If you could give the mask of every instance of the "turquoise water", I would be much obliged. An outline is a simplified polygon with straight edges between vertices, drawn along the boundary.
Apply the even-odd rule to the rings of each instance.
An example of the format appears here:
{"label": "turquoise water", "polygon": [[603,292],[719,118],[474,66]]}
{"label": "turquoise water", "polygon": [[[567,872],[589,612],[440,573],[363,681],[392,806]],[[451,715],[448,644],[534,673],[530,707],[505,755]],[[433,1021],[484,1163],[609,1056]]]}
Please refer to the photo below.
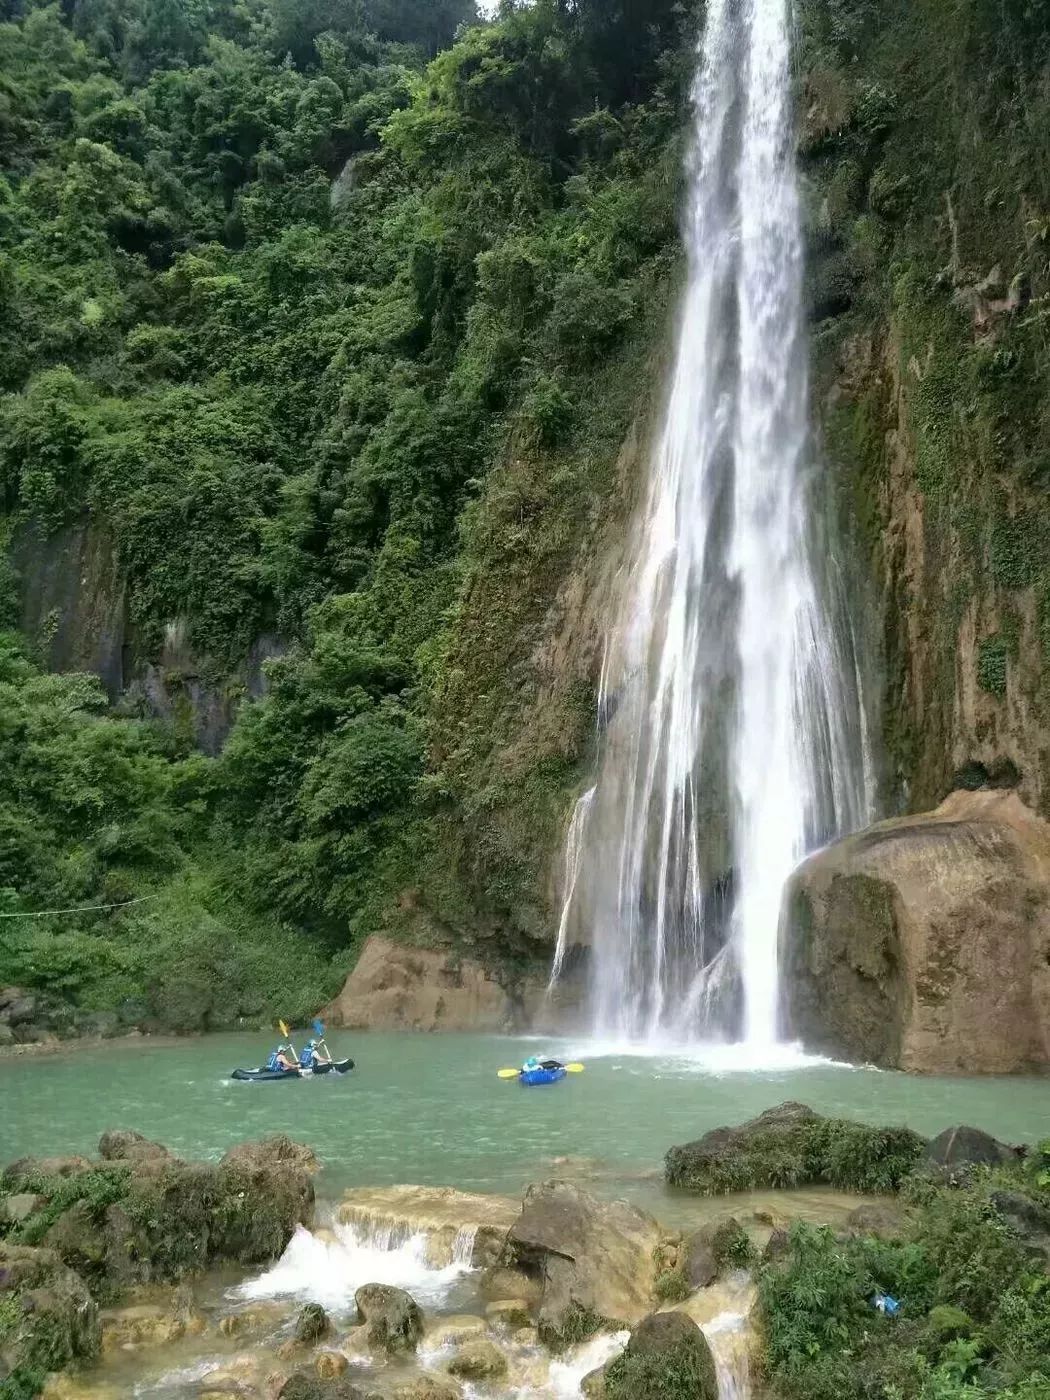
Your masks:
{"label": "turquoise water", "polygon": [[[333,1053],[354,1055],[360,1068],[347,1077],[259,1085],[232,1083],[226,1076],[235,1066],[257,1064],[269,1047],[260,1036],[218,1036],[178,1042],[125,1042],[0,1061],[0,1159],[92,1151],[105,1128],[132,1127],[190,1157],[215,1158],[233,1143],[280,1130],[312,1146],[322,1160],[321,1194],[334,1195],[350,1185],[447,1184],[465,1189],[516,1191],[563,1155],[598,1159],[594,1171],[620,1181],[658,1175],[666,1149],[724,1123],[737,1123],[785,1099],[801,1100],[821,1111],[878,1123],[903,1123],[929,1135],[963,1121],[1013,1142],[1031,1142],[1050,1135],[1050,1079],[960,1079],[924,1078],[816,1063],[728,1072],[736,1057],[731,1051],[688,1057],[592,1053],[579,1044],[538,1046],[534,1041],[472,1035],[428,1036],[373,1033],[333,1039]],[[541,1049],[584,1060],[587,1071],[550,1088],[529,1090],[498,1079],[495,1071]]]}

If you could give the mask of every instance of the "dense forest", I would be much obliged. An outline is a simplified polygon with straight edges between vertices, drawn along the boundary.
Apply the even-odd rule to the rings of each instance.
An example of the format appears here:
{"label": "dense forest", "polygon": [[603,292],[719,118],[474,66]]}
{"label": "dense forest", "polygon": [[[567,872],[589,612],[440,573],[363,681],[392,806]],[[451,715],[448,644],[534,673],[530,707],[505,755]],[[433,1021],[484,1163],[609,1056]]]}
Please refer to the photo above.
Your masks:
{"label": "dense forest", "polygon": [[[619,447],[650,387],[678,262],[676,227],[682,135],[695,38],[696,8],[673,0],[541,0],[482,21],[467,0],[4,0],[0,43],[0,534],[0,914],[0,937],[0,982],[32,989],[82,1028],[148,1023],[186,1030],[314,1009],[335,987],[367,932],[409,924],[415,940],[490,941],[489,958],[512,968],[548,957],[550,856],[592,740],[592,691],[584,675],[559,686],[536,733],[520,738],[520,713],[540,682],[520,660],[615,484]],[[58,616],[32,616],[32,563],[78,528],[116,556],[128,652],[122,687],[48,663]],[[164,715],[125,682],[160,655],[174,630],[193,661],[194,682],[226,695],[237,722],[212,753],[201,752],[187,677],[168,667]],[[261,637],[275,639],[258,701],[238,706],[245,659]]]}

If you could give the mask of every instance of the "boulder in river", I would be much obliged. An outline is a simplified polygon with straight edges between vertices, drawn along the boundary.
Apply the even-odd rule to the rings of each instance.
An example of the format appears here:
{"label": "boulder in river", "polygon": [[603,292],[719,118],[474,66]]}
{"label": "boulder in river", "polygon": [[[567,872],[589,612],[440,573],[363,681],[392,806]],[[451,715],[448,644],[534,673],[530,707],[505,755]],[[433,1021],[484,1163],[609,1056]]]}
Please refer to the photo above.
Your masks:
{"label": "boulder in river", "polygon": [[878,823],[815,854],[795,872],[787,891],[781,954],[785,1032],[813,1047],[854,1060],[927,1073],[1008,1073],[1050,1067],[1050,825],[1030,811],[1013,791],[953,792],[936,811]]}
{"label": "boulder in river", "polygon": [[940,1167],[949,1168],[978,1165],[991,1166],[1013,1163],[1019,1160],[1020,1154],[1018,1150],[1003,1143],[979,1129],[966,1126],[958,1126],[946,1130],[929,1144],[928,1153],[930,1160]]}
{"label": "boulder in river", "polygon": [[664,1160],[667,1183],[709,1195],[764,1187],[785,1188],[811,1184],[827,1184],[861,1192],[884,1193],[897,1189],[925,1152],[926,1141],[908,1128],[877,1128],[847,1120],[825,1118],[803,1104],[787,1102],[740,1125],[716,1128],[692,1143],[671,1147]]}
{"label": "boulder in river", "polygon": [[497,1345],[488,1339],[480,1338],[467,1341],[459,1347],[446,1366],[448,1374],[469,1382],[483,1382],[492,1381],[506,1375],[508,1368],[507,1358]]}
{"label": "boulder in river", "polygon": [[326,1378],[319,1376],[315,1370],[302,1369],[293,1373],[283,1384],[278,1393],[278,1400],[374,1400],[370,1392],[366,1392],[344,1375]]}
{"label": "boulder in river", "polygon": [[699,1326],[682,1312],[665,1312],[649,1315],[632,1333],[625,1351],[604,1368],[602,1393],[606,1400],[683,1400],[718,1400],[719,1393],[716,1366],[707,1340]]}
{"label": "boulder in river", "polygon": [[294,1337],[296,1342],[308,1345],[320,1340],[329,1332],[330,1325],[328,1317],[323,1307],[315,1303],[308,1303],[300,1310],[295,1324]]}
{"label": "boulder in river", "polygon": [[368,1284],[357,1290],[355,1296],[360,1321],[367,1326],[366,1336],[370,1345],[392,1352],[413,1351],[423,1335],[423,1314],[409,1294],[403,1290],[383,1284]]}
{"label": "boulder in river", "polygon": [[172,1155],[166,1147],[150,1140],[133,1130],[110,1130],[102,1134],[98,1146],[99,1157],[104,1161],[126,1161],[139,1164],[147,1161],[166,1162],[171,1160]]}
{"label": "boulder in river", "polygon": [[661,1228],[651,1216],[623,1202],[604,1202],[563,1181],[529,1187],[520,1215],[508,1233],[503,1263],[537,1280],[542,1288],[539,1316],[540,1336],[555,1345],[578,1340],[603,1328],[633,1325],[648,1311],[655,1279],[654,1255],[661,1238]]}

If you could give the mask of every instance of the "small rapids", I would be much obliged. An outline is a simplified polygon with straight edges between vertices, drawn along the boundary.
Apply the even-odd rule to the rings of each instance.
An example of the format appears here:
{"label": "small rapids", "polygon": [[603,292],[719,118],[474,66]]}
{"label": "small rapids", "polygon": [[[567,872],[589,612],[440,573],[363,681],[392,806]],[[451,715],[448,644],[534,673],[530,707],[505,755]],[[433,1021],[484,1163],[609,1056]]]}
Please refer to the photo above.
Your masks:
{"label": "small rapids", "polygon": [[359,1288],[372,1282],[406,1289],[424,1307],[439,1307],[446,1301],[458,1280],[470,1273],[475,1231],[465,1229],[457,1235],[450,1263],[436,1268],[430,1261],[428,1235],[423,1231],[411,1234],[385,1224],[374,1228],[337,1222],[318,1234],[299,1227],[278,1263],[260,1277],[242,1284],[236,1292],[244,1300],[289,1298],[319,1304],[334,1315],[345,1316],[355,1310],[354,1295]]}

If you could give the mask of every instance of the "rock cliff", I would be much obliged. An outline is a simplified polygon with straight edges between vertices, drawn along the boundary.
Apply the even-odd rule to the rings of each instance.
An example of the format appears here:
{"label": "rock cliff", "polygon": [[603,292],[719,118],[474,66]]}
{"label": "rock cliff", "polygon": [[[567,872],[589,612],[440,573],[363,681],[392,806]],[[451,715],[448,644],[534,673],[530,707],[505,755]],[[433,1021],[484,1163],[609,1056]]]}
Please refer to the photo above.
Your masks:
{"label": "rock cliff", "polygon": [[785,1028],[808,1044],[851,1059],[924,1072],[1002,1073],[1050,1067],[1050,828],[1012,793],[959,791],[932,813],[882,822],[815,855],[796,873],[788,892],[782,940]]}

